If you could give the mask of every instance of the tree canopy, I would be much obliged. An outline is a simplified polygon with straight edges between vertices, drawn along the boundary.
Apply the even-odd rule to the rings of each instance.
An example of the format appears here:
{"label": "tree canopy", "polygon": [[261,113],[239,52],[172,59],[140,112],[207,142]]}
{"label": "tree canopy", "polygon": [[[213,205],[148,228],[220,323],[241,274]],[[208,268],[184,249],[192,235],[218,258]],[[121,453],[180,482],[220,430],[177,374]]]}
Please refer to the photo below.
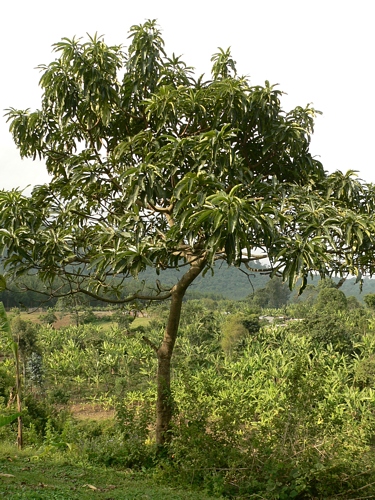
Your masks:
{"label": "tree canopy", "polygon": [[[214,262],[222,260],[231,265],[247,264],[250,273],[252,260],[268,258],[270,273],[280,275],[293,286],[299,276],[305,285],[308,274],[316,270],[322,275],[373,272],[372,247],[374,195],[371,187],[355,179],[352,172],[327,175],[322,165],[309,151],[316,111],[309,105],[286,111],[281,107],[282,91],[267,81],[264,86],[252,85],[248,77],[238,75],[230,51],[220,49],[213,55],[211,77],[196,76],[180,57],[167,55],[161,33],[154,20],[130,29],[130,43],[126,51],[120,46],[107,46],[102,38],[95,35],[87,40],[64,38],[53,46],[57,57],[50,65],[40,66],[43,96],[40,109],[35,111],[8,109],[9,128],[22,157],[43,158],[52,180],[47,184],[35,187],[30,198],[17,190],[0,193],[0,239],[6,270],[17,275],[38,271],[48,294],[83,293],[112,302],[171,299],[171,311],[161,346],[153,346],[159,359],[159,414],[172,411],[165,395],[169,384],[169,364],[177,332],[183,295],[198,275],[211,270]],[[147,290],[140,282],[138,291],[126,297],[120,296],[125,278],[135,277],[149,265],[159,272],[171,267],[181,269],[180,280],[167,290],[156,281],[155,290]],[[158,435],[165,435],[168,425],[165,421]],[[58,277],[58,289],[52,285]]]}

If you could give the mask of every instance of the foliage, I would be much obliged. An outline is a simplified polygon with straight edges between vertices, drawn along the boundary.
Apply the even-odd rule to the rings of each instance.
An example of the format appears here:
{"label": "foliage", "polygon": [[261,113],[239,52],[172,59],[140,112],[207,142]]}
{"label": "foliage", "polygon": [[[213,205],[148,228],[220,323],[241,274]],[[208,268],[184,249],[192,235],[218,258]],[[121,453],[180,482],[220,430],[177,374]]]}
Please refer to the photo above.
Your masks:
{"label": "foliage", "polygon": [[172,447],[173,460],[166,474],[174,472],[189,482],[192,476],[197,484],[204,484],[214,490],[221,482],[222,492],[229,494],[259,495],[265,498],[324,498],[366,485],[366,474],[373,474],[370,445],[375,427],[373,416],[375,401],[372,388],[354,389],[351,384],[357,361],[333,350],[330,346],[313,346],[309,338],[286,328],[274,327],[266,330],[248,343],[243,355],[230,362],[223,362],[217,367],[204,368],[189,378],[177,377],[174,389],[179,411],[174,421],[174,437]]}
{"label": "foliage", "polygon": [[364,296],[364,302],[366,303],[367,307],[372,308],[370,309],[375,309],[375,294],[371,293],[373,294],[368,294]]}
{"label": "foliage", "polygon": [[[311,308],[308,320],[261,328],[255,335],[247,333],[241,347],[231,356],[224,356],[220,348],[221,332],[231,318],[241,321],[248,321],[247,303],[220,304],[218,309],[205,307],[197,301],[189,301],[181,322],[181,330],[177,341],[172,383],[174,410],[172,441],[164,456],[156,456],[153,434],[155,405],[155,358],[138,334],[127,335],[120,330],[106,330],[90,325],[55,330],[47,326],[39,328],[37,341],[42,347],[43,365],[54,367],[45,371],[46,400],[41,394],[27,395],[25,414],[25,442],[34,446],[34,456],[63,457],[64,463],[70,463],[151,469],[154,479],[178,486],[195,487],[215,495],[248,498],[257,495],[270,500],[293,498],[358,498],[365,489],[367,495],[374,494],[373,437],[375,430],[374,366],[375,324],[369,311],[353,310],[319,317]],[[53,391],[78,396],[77,383],[72,381],[72,364],[65,359],[75,360],[75,356],[81,361],[74,369],[80,372],[82,395],[95,395],[94,401],[117,407],[116,419],[100,422],[77,421],[51,404]],[[166,307],[151,309],[153,319],[144,331],[151,341],[157,339]],[[118,355],[118,364],[107,363],[109,353]],[[100,374],[99,389],[93,373]],[[60,380],[55,385],[56,372]]]}
{"label": "foliage", "polygon": [[18,418],[21,414],[19,413],[15,413],[15,414],[4,416],[6,415],[0,415],[0,427],[6,426],[7,425],[11,423]]}
{"label": "foliage", "polygon": [[149,467],[154,464],[155,452],[155,443],[149,440],[150,428],[154,423],[155,403],[155,390],[145,392],[128,392],[126,396],[117,407],[117,418],[120,424],[123,455],[121,461],[122,465],[130,467]]}
{"label": "foliage", "polygon": [[[21,395],[21,379],[19,358],[20,346],[20,342],[14,340],[12,331],[9,320],[2,302],[0,302],[0,333],[6,336],[7,343],[13,355],[14,365],[14,373],[15,385],[14,389],[16,394],[15,398],[17,402],[17,419],[18,423],[17,444],[19,449],[21,449],[23,445],[22,420],[21,410],[22,412]],[[5,289],[5,282],[4,278],[0,278],[0,287]]]}
{"label": "foliage", "polygon": [[356,364],[354,376],[354,383],[362,389],[366,387],[371,388],[375,387],[375,356],[371,354],[368,356],[361,359],[361,358],[358,359]]}
{"label": "foliage", "polygon": [[0,367],[0,398],[4,400],[9,398],[9,392],[11,387],[14,386],[14,378],[7,368],[3,363]]}
{"label": "foliage", "polygon": [[59,298],[56,304],[56,310],[59,310],[63,313],[69,312],[74,318],[76,326],[83,324],[95,322],[96,318],[91,307],[89,305],[89,301],[88,297],[81,294],[76,295],[70,295],[64,296]]}
{"label": "foliage", "polygon": [[18,314],[11,321],[12,333],[14,338],[17,342],[19,347],[21,357],[25,363],[27,358],[34,352],[38,352],[37,339],[37,329],[35,324],[30,321],[26,321],[22,319]]}
{"label": "foliage", "polygon": [[370,263],[366,258],[371,222],[367,216],[372,210],[372,191],[353,179],[352,173],[325,176],[321,164],[308,153],[315,112],[310,106],[285,112],[281,106],[281,92],[267,82],[264,87],[251,85],[247,79],[237,75],[230,53],[221,50],[213,56],[212,80],[194,79],[191,69],[180,59],[166,56],[160,32],[152,20],[143,25],[131,27],[131,42],[126,56],[119,46],[108,47],[101,38],[93,37],[86,42],[64,39],[53,46],[59,58],[47,66],[41,66],[42,108],[34,112],[10,109],[8,115],[12,134],[22,156],[43,157],[52,176],[51,184],[36,188],[30,200],[18,192],[1,193],[2,243],[8,250],[7,267],[17,274],[36,268],[48,286],[53,278],[65,279],[68,292],[81,290],[93,296],[103,293],[109,301],[121,296],[122,283],[114,275],[136,275],[150,265],[160,271],[168,267],[181,267],[201,255],[201,270],[210,270],[215,260],[224,258],[230,264],[253,258],[254,248],[262,249],[271,260],[273,273],[279,268],[291,286],[299,274],[306,278],[314,268],[323,274],[350,270],[357,275]]}
{"label": "foliage", "polygon": [[347,306],[349,310],[362,309],[363,307],[363,306],[359,300],[354,296],[347,296]]}
{"label": "foliage", "polygon": [[119,329],[123,329],[127,330],[132,322],[134,318],[131,316],[129,310],[122,308],[121,309],[117,309],[113,315],[113,319],[117,324]]}
{"label": "foliage", "polygon": [[315,305],[315,310],[322,313],[328,313],[340,311],[344,311],[348,309],[347,299],[344,293],[336,288],[322,288],[319,293]]}
{"label": "foliage", "polygon": [[[57,274],[73,290],[107,294],[111,289],[107,278],[119,273],[136,275],[150,265],[160,270],[191,262],[192,253],[203,257],[201,270],[210,268],[220,253],[230,264],[239,263],[242,256],[251,257],[254,248],[264,248],[278,267],[291,258],[294,264],[284,269],[285,276],[291,274],[292,282],[300,267],[295,260],[298,255],[308,257],[295,245],[290,255],[285,254],[285,240],[296,243],[288,234],[294,227],[287,202],[298,204],[300,193],[290,196],[292,188],[284,183],[308,184],[324,180],[322,165],[310,155],[308,148],[316,112],[310,107],[284,112],[280,103],[281,92],[267,82],[264,87],[250,85],[248,79],[237,76],[230,53],[218,52],[213,58],[212,80],[194,79],[191,69],[178,58],[166,56],[160,32],[154,22],[148,21],[144,25],[131,27],[131,43],[125,56],[120,46],[107,46],[101,38],[95,36],[84,42],[78,39],[64,39],[53,46],[59,58],[47,66],[41,66],[43,97],[41,110],[34,112],[9,109],[10,130],[22,156],[43,157],[52,176],[51,184],[36,188],[30,200],[15,191],[2,194],[3,243],[11,251],[5,265],[14,270],[40,269],[40,275],[48,284]],[[27,237],[27,227],[32,228],[33,240]],[[121,286],[115,279],[112,289],[120,290]],[[25,210],[14,212],[15,205],[30,209]],[[313,235],[311,245],[320,244]],[[281,225],[274,224],[279,213]],[[119,71],[126,72],[119,81]],[[280,205],[275,196],[280,195]]]}
{"label": "foliage", "polygon": [[[331,315],[326,312],[316,312],[314,309],[303,321],[293,324],[292,327],[294,332],[304,336],[308,336],[312,342],[312,346],[316,348],[332,348],[335,352],[344,353],[350,355],[354,355],[356,351],[356,343],[360,337],[360,329],[357,327],[362,324],[361,318],[359,318],[355,315],[341,314],[332,310]],[[364,317],[364,322],[368,321]]]}
{"label": "foliage", "polygon": [[43,359],[40,352],[33,352],[27,362],[26,367],[25,373],[27,374],[27,384],[31,387],[37,387],[42,390],[44,379]]}
{"label": "foliage", "polygon": [[229,355],[233,352],[244,346],[249,335],[256,335],[260,329],[260,323],[258,317],[255,315],[246,316],[242,313],[228,315],[223,324],[222,329],[221,347],[226,354]]}
{"label": "foliage", "polygon": [[[40,443],[45,435],[48,423],[57,427],[59,426],[59,418],[63,418],[65,415],[61,412],[60,412],[44,398],[31,392],[27,392],[24,396],[24,401],[23,422],[25,428],[32,428],[36,435],[39,443]],[[33,445],[37,443],[29,443]],[[27,440],[27,434],[26,436],[26,442]]]}
{"label": "foliage", "polygon": [[39,318],[42,323],[45,323],[51,325],[57,321],[57,318],[54,309],[50,308],[49,307],[46,313],[41,315],[40,318]]}
{"label": "foliage", "polygon": [[[238,75],[230,51],[219,50],[212,58],[211,78],[197,77],[178,56],[167,57],[161,35],[155,21],[148,21],[142,25],[130,27],[130,44],[125,54],[121,46],[109,46],[96,35],[86,41],[64,38],[53,46],[58,58],[48,65],[41,65],[42,102],[38,111],[9,109],[7,113],[11,133],[22,157],[42,158],[52,179],[48,184],[35,187],[30,198],[18,190],[0,193],[0,243],[5,269],[13,278],[37,272],[45,287],[44,292],[48,297],[70,295],[79,325],[78,299],[81,293],[95,299],[116,303],[135,302],[138,308],[147,301],[172,300],[164,332],[156,341],[142,337],[158,358],[156,442],[162,447],[170,436],[169,427],[173,412],[171,385],[171,358],[178,334],[179,320],[185,294],[197,277],[213,271],[214,262],[222,261],[234,266],[247,265],[247,275],[259,271],[251,262],[268,258],[270,275],[280,275],[291,289],[301,277],[301,291],[306,287],[308,277],[315,270],[322,276],[353,274],[360,280],[365,271],[374,273],[373,246],[375,196],[372,186],[356,180],[352,171],[327,175],[309,150],[316,112],[310,105],[286,111],[281,106],[282,92],[266,80],[264,86],[251,85],[249,79]],[[124,297],[125,278],[137,278],[148,267],[160,273],[169,268],[179,269],[181,278],[166,287],[158,277],[152,290],[138,280],[134,292]],[[93,381],[98,389],[104,376],[97,367]],[[76,359],[73,377],[81,375]]]}
{"label": "foliage", "polygon": [[263,308],[280,308],[288,303],[291,292],[287,284],[282,282],[281,278],[275,277],[269,280],[264,288],[256,290],[254,294],[250,296],[252,303],[256,306]]}

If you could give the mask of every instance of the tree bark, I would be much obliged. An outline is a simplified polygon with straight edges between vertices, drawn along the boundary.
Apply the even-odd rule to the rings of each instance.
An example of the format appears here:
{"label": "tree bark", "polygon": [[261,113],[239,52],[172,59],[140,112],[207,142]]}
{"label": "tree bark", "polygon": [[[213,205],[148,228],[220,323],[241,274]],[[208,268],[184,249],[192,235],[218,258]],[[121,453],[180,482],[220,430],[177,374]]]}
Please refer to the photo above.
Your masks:
{"label": "tree bark", "polygon": [[202,271],[206,263],[205,259],[201,258],[192,263],[189,269],[176,285],[172,288],[171,302],[167,324],[165,329],[163,341],[157,351],[158,366],[157,375],[157,401],[156,410],[157,414],[156,427],[156,442],[159,447],[163,447],[166,443],[170,441],[170,424],[173,414],[173,399],[170,386],[171,378],[171,362],[173,351],[177,336],[181,313],[183,299],[186,291],[189,286]]}

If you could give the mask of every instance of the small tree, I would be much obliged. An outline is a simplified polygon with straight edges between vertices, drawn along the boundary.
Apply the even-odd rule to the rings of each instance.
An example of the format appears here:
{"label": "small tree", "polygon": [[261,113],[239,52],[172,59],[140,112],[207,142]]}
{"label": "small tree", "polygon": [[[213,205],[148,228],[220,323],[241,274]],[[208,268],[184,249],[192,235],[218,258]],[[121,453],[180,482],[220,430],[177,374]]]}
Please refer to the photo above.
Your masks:
{"label": "small tree", "polygon": [[[0,301],[0,330],[5,333],[8,337],[11,349],[14,357],[15,365],[16,396],[17,400],[17,407],[18,413],[12,416],[6,417],[0,417],[0,426],[5,425],[16,419],[17,417],[18,421],[17,445],[20,450],[23,445],[23,430],[21,413],[22,409],[21,396],[21,376],[19,358],[19,344],[13,339],[13,335],[3,303]],[[0,279],[0,288],[3,288],[4,281]]]}
{"label": "small tree", "polygon": [[50,308],[48,308],[47,312],[39,316],[39,318],[41,322],[49,325],[53,325],[57,320],[54,309]]}
{"label": "small tree", "polygon": [[347,299],[345,294],[340,290],[336,288],[322,288],[319,293],[314,307],[317,312],[322,313],[322,312],[329,313],[333,313],[339,311],[344,311],[348,309]]}
{"label": "small tree", "polygon": [[[183,299],[188,288],[200,274],[212,271],[216,261],[224,261],[229,265],[246,264],[252,273],[251,261],[268,257],[270,274],[281,274],[291,288],[300,275],[304,287],[309,273],[315,269],[323,275],[350,271],[357,274],[374,265],[365,252],[373,246],[370,231],[374,202],[372,192],[348,174],[326,175],[321,164],[308,151],[316,113],[311,106],[298,107],[287,112],[280,107],[282,92],[268,82],[263,86],[252,86],[247,78],[238,75],[230,52],[220,49],[213,57],[211,78],[195,77],[192,71],[178,56],[167,57],[159,29],[153,20],[130,29],[130,44],[125,54],[121,46],[108,46],[96,35],[87,41],[64,39],[53,46],[58,58],[48,65],[40,67],[43,96],[40,111],[9,109],[8,116],[13,137],[22,157],[43,158],[51,178],[50,183],[35,188],[30,199],[17,190],[0,193],[0,244],[4,251],[6,269],[18,275],[37,270],[49,296],[85,294],[90,297],[117,304],[135,301],[169,300],[170,307],[163,338],[157,346],[144,337],[158,358],[156,439],[160,446],[168,439],[173,406],[170,385],[172,355],[177,336]],[[181,270],[179,280],[167,289],[157,280],[152,291],[141,283],[135,293],[123,296],[125,277],[135,278],[147,267],[154,267],[159,274],[170,267]],[[52,287],[58,277],[59,287]]]}
{"label": "small tree", "polygon": [[231,355],[233,351],[244,345],[244,343],[250,335],[256,335],[260,329],[260,325],[259,318],[255,315],[246,316],[240,313],[230,315],[223,324],[222,329],[221,347],[226,355]]}
{"label": "small tree", "polygon": [[36,325],[30,321],[21,319],[20,315],[16,315],[10,322],[12,333],[14,340],[17,344],[18,356],[20,358],[24,382],[26,382],[26,372],[27,362],[31,357],[33,353],[39,353],[40,350],[37,344],[37,332]]}
{"label": "small tree", "polygon": [[256,292],[252,295],[250,297],[254,305],[263,308],[280,308],[288,303],[289,298],[291,293],[289,288],[287,284],[283,282],[281,278],[273,277],[267,284],[263,289],[256,290]]}
{"label": "small tree", "polygon": [[64,295],[59,298],[56,305],[56,309],[59,309],[61,312],[61,318],[64,313],[69,313],[74,320],[75,325],[78,326],[84,323],[84,315],[90,310],[89,303],[89,298],[81,294],[73,294],[69,295]]}

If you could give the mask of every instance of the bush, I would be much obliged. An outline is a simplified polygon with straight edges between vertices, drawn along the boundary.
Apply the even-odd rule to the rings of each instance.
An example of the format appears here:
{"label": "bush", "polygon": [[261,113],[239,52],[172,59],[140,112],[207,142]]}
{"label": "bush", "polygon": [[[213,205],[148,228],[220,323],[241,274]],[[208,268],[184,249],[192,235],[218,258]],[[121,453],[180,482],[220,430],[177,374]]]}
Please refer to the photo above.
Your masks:
{"label": "bush", "polygon": [[23,398],[23,422],[25,427],[29,428],[31,425],[37,435],[41,438],[45,437],[48,421],[50,426],[57,430],[61,430],[65,421],[69,415],[69,411],[62,411],[54,406],[45,398],[30,392],[27,392]]}
{"label": "bush", "polygon": [[81,314],[80,315],[79,320],[80,324],[89,324],[97,322],[97,318],[95,314],[92,309],[93,308],[84,308]]}
{"label": "bush", "polygon": [[39,388],[42,388],[44,380],[43,360],[41,354],[36,352],[32,352],[26,364],[27,381],[28,385],[35,386]]}
{"label": "bush", "polygon": [[51,325],[57,321],[57,316],[56,316],[54,311],[52,308],[48,308],[48,309],[46,313],[39,316],[39,318],[41,322],[46,324]]}
{"label": "bush", "polygon": [[314,307],[318,314],[322,313],[331,314],[340,311],[347,311],[348,307],[347,299],[344,293],[340,290],[332,287],[322,288],[319,293],[317,299],[316,303]]}
{"label": "bush", "polygon": [[311,336],[314,345],[326,348],[330,343],[337,352],[351,354],[354,352],[354,336],[350,327],[346,324],[344,319],[334,314],[319,314],[311,315],[304,321],[305,332]]}
{"label": "bush", "polygon": [[14,377],[5,366],[0,366],[0,398],[2,398],[7,401],[9,398],[10,389],[14,386],[15,380],[14,382]]}
{"label": "bush", "polygon": [[354,377],[354,382],[359,389],[370,388],[375,388],[375,355],[371,355],[359,360],[355,366]]}
{"label": "bush", "polygon": [[71,398],[71,392],[64,388],[65,387],[57,386],[59,387],[54,387],[48,391],[48,401],[53,405],[57,404],[58,405],[67,405],[69,402]]}
{"label": "bush", "polygon": [[110,449],[108,448],[106,461],[110,460],[112,464],[117,463],[127,467],[149,467],[153,465],[155,456],[155,447],[150,437],[154,428],[155,414],[155,390],[150,390],[146,392],[129,392],[123,400],[118,404],[116,409],[117,415],[117,421],[120,428],[120,432],[116,438],[121,444],[121,463],[119,458],[111,457]]}
{"label": "bush", "polygon": [[222,331],[221,346],[225,354],[229,355],[241,348],[244,348],[246,340],[250,335],[254,335],[258,333],[260,329],[260,323],[258,317],[254,315],[250,315],[246,316],[242,313],[238,313],[236,314],[232,314],[228,316],[222,327]]}
{"label": "bush", "polygon": [[334,349],[330,343],[320,342],[291,328],[274,327],[262,330],[235,361],[224,361],[208,368],[202,368],[193,374],[181,375],[174,382],[174,392],[177,410],[174,420],[171,458],[165,474],[173,472],[180,479],[219,494],[255,496],[271,499],[308,498],[326,498],[335,494],[344,495],[350,488],[354,491],[370,483],[368,474],[375,476],[371,446],[375,428],[375,395],[369,388],[354,388],[352,382],[357,361]]}

